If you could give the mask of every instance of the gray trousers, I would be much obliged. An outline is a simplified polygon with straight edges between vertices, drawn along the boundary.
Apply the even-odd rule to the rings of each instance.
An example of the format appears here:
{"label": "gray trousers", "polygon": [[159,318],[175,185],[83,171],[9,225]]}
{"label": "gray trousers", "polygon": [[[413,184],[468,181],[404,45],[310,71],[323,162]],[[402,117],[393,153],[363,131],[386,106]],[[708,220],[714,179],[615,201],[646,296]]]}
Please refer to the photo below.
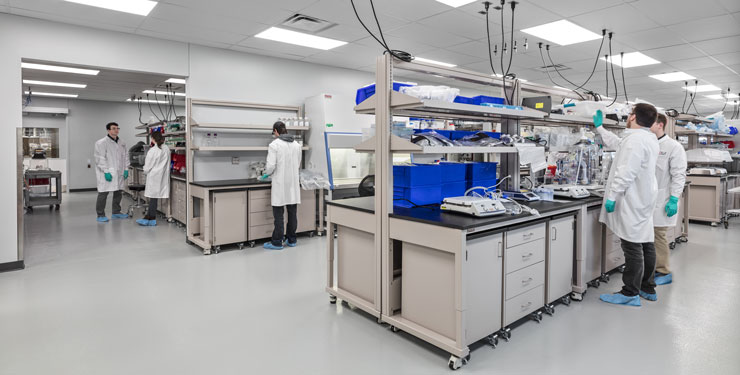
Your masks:
{"label": "gray trousers", "polygon": [[[98,217],[102,217],[106,216],[105,211],[106,201],[107,203],[108,192],[99,192],[97,197],[96,206],[96,210]],[[122,190],[117,191],[113,192],[112,205],[112,214],[121,214],[121,210]]]}

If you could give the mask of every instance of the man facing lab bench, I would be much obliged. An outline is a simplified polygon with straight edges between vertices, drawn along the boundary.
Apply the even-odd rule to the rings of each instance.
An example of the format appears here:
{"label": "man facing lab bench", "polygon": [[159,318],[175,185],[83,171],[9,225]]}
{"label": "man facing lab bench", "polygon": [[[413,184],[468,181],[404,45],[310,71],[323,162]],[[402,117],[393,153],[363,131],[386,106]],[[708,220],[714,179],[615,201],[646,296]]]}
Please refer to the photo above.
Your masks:
{"label": "man facing lab bench", "polygon": [[636,306],[641,306],[640,297],[650,300],[657,300],[654,278],[656,256],[654,244],[653,213],[658,192],[655,171],[659,148],[657,137],[650,130],[657,118],[657,108],[645,103],[640,103],[635,105],[627,121],[627,128],[622,138],[602,128],[603,114],[599,110],[594,118],[594,123],[606,146],[617,150],[605,188],[604,203],[599,219],[617,236],[621,239],[621,245],[625,255],[624,285],[621,291],[613,294],[602,294],[599,299],[609,303]]}

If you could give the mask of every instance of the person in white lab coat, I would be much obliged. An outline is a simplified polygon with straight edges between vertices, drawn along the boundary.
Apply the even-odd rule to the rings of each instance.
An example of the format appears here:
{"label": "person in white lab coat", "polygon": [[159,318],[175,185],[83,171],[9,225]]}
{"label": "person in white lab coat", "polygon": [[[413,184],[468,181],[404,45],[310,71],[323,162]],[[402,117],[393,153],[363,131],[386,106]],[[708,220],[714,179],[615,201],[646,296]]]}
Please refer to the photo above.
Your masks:
{"label": "person in white lab coat", "polygon": [[167,145],[164,145],[164,136],[159,132],[155,132],[151,134],[154,144],[147,153],[143,170],[146,175],[146,182],[144,194],[148,199],[148,212],[143,218],[136,221],[139,225],[146,226],[156,226],[156,219],[158,200],[169,198],[170,176],[170,151]]}
{"label": "person in white lab coat", "polygon": [[640,296],[649,300],[657,300],[655,289],[654,274],[656,258],[654,244],[653,211],[658,190],[655,174],[656,163],[659,148],[657,138],[650,130],[657,117],[657,110],[650,104],[640,103],[635,105],[628,119],[627,129],[621,139],[612,133],[602,128],[603,116],[600,110],[594,118],[594,123],[606,146],[617,150],[605,188],[604,203],[599,219],[620,239],[625,258],[624,283],[622,290],[614,294],[603,294],[599,297],[603,302],[636,306],[640,306]]}
{"label": "person in white lab coat", "polygon": [[[264,180],[272,176],[271,198],[274,220],[274,228],[271,241],[264,244],[264,249],[277,250],[283,249],[283,239],[287,237],[286,245],[293,247],[297,245],[297,206],[300,202],[299,170],[301,161],[301,145],[295,141],[293,136],[288,134],[284,122],[279,121],[273,124],[273,135],[278,138],[269,144],[265,173],[259,179]],[[288,214],[287,227],[287,235],[284,231],[284,213],[287,209]]]}
{"label": "person in white lab coat", "polygon": [[657,136],[660,149],[657,161],[656,176],[659,190],[653,216],[656,256],[655,284],[660,285],[670,284],[672,280],[672,274],[669,259],[670,253],[666,230],[677,225],[677,214],[679,207],[679,198],[681,197],[686,179],[687,159],[685,150],[681,144],[665,134],[665,126],[668,119],[660,113],[656,122],[651,129]]}
{"label": "person in white lab coat", "polygon": [[118,219],[124,219],[130,216],[121,212],[122,191],[125,181],[128,177],[130,162],[127,148],[125,144],[118,136],[119,132],[119,126],[116,122],[111,122],[106,125],[107,135],[95,143],[94,152],[94,156],[96,167],[96,175],[98,196],[96,202],[97,222],[107,222],[110,220],[106,217],[105,209],[108,193],[113,191],[112,206],[112,217]]}

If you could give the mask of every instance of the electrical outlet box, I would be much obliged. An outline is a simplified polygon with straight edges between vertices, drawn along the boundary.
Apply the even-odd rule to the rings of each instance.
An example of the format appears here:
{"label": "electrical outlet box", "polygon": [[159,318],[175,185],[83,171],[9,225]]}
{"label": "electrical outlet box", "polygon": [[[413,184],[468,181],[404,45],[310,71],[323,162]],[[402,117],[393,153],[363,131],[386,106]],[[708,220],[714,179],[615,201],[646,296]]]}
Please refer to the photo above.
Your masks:
{"label": "electrical outlet box", "polygon": [[238,165],[240,160],[239,161],[239,157],[232,157],[232,164],[234,165]]}

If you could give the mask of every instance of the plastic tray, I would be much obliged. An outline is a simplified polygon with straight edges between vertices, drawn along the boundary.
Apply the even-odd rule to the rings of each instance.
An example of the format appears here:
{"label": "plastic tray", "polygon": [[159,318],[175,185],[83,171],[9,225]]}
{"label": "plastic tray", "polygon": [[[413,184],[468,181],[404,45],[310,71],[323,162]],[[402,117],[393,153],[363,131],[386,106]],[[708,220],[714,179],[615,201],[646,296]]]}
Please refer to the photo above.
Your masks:
{"label": "plastic tray", "polygon": [[394,186],[394,205],[404,207],[409,207],[413,206],[410,202],[416,205],[440,204],[442,200],[442,186],[438,184],[439,185],[427,186],[405,187]]}
{"label": "plastic tray", "polygon": [[[359,104],[364,101],[368,98],[375,94],[376,86],[373,82],[373,84],[363,87],[357,90],[356,97],[356,104]],[[410,86],[415,86],[414,84],[397,82],[393,82],[393,91],[399,91],[401,87]]]}

